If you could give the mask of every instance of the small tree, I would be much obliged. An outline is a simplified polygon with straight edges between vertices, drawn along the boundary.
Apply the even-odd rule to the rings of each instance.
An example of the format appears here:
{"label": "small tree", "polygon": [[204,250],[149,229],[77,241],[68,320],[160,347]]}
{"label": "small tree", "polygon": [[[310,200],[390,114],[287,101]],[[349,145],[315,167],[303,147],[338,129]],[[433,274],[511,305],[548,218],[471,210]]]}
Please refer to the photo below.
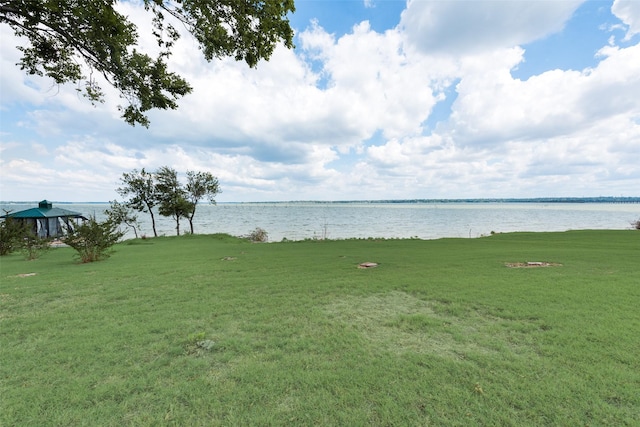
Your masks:
{"label": "small tree", "polygon": [[[4,256],[10,254],[20,247],[21,241],[28,233],[27,229],[25,225],[11,218],[5,218],[0,224],[0,256]],[[4,211],[8,214],[9,212]]]}
{"label": "small tree", "polygon": [[189,217],[196,206],[188,200],[186,191],[179,182],[177,171],[167,166],[163,166],[155,173],[156,181],[156,191],[159,202],[159,213],[164,216],[171,216],[176,223],[176,229],[177,235],[180,235],[180,219]]}
{"label": "small tree", "polygon": [[104,211],[109,221],[119,226],[119,225],[124,224],[132,229],[136,238],[138,238],[138,234],[137,229],[139,228],[139,224],[137,216],[130,207],[117,201],[110,201],[110,207]]}
{"label": "small tree", "polygon": [[124,203],[129,207],[137,211],[142,212],[149,213],[151,220],[154,237],[157,237],[155,218],[153,211],[158,202],[158,196],[156,192],[156,188],[153,174],[146,172],[144,168],[140,172],[136,169],[129,173],[123,173],[121,180],[123,186],[115,190],[122,196],[131,198]]}
{"label": "small tree", "polygon": [[631,226],[637,230],[640,230],[640,219],[631,222]]}
{"label": "small tree", "polygon": [[109,257],[112,248],[124,234],[123,232],[118,229],[118,225],[109,221],[97,222],[94,216],[90,219],[68,231],[66,236],[61,240],[66,244],[73,248],[77,253],[82,263],[98,261]]}
{"label": "small tree", "polygon": [[50,249],[51,239],[49,238],[43,238],[35,234],[31,233],[26,233],[19,244],[20,245],[20,249],[26,260],[33,260],[37,259]]}
{"label": "small tree", "polygon": [[218,179],[209,172],[201,172],[187,171],[187,178],[186,191],[188,201],[192,203],[193,207],[188,217],[191,234],[194,234],[193,220],[198,202],[206,196],[211,204],[215,204],[215,196],[221,192],[219,185]]}

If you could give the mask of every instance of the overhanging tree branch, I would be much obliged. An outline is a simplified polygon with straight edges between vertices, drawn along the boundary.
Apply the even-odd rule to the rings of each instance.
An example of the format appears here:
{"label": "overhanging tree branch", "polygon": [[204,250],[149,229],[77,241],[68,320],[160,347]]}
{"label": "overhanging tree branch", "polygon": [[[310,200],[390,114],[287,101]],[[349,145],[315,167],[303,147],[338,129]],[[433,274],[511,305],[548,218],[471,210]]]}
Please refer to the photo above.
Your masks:
{"label": "overhanging tree branch", "polygon": [[93,102],[103,101],[103,93],[98,83],[93,77],[95,70],[103,75],[108,84],[116,88],[128,105],[120,107],[124,120],[133,125],[149,126],[146,112],[152,109],[177,109],[177,99],[191,92],[192,88],[182,77],[170,71],[166,62],[179,35],[172,23],[165,20],[165,14],[183,25],[198,41],[206,60],[230,56],[254,68],[261,59],[268,60],[279,42],[292,49],[293,30],[289,26],[287,14],[295,10],[293,0],[144,0],[145,9],[153,14],[153,34],[161,49],[155,58],[139,50],[137,27],[114,9],[115,0],[86,1],[82,0],[0,0],[0,23],[10,26],[16,35],[27,41],[17,48],[23,53],[19,65],[26,73],[50,77],[58,84],[84,81],[84,95]]}

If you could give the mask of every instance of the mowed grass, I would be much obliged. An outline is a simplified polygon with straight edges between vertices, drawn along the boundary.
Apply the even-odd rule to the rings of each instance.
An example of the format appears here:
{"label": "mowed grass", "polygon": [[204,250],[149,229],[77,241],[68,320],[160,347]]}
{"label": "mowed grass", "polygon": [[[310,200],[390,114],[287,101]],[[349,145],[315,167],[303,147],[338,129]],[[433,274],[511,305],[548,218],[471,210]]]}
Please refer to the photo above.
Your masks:
{"label": "mowed grass", "polygon": [[[640,421],[640,232],[630,230],[501,234],[479,239],[314,241],[254,244],[224,235],[171,237],[128,241],[118,245],[110,260],[78,265],[70,248],[57,248],[36,261],[25,261],[19,254],[0,258],[0,426],[141,426],[173,425],[446,426],[637,425]],[[561,265],[532,268],[508,268],[507,262],[545,261]],[[361,262],[378,262],[377,268],[357,269]]]}

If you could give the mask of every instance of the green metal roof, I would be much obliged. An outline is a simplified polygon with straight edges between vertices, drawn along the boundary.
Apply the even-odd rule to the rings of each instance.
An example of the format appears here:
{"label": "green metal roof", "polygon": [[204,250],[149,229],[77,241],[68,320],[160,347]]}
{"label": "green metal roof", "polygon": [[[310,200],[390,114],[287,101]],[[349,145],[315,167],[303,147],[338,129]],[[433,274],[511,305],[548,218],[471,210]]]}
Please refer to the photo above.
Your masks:
{"label": "green metal roof", "polygon": [[38,208],[33,208],[3,215],[0,218],[14,218],[18,219],[35,218],[44,218],[67,217],[75,217],[84,218],[81,213],[59,208],[54,208],[50,202],[45,200],[40,202]]}

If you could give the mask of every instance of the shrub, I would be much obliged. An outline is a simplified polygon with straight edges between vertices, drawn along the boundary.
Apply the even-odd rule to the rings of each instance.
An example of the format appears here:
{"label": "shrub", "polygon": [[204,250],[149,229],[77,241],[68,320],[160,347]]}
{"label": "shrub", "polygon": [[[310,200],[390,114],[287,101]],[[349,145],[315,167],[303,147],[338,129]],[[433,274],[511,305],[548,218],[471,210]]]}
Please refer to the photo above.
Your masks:
{"label": "shrub", "polygon": [[640,230],[640,219],[631,222],[632,227],[636,229],[636,230]]}
{"label": "shrub", "polygon": [[27,233],[22,239],[20,243],[19,242],[21,252],[22,252],[26,260],[33,260],[37,259],[50,249],[51,239],[49,238],[43,238],[35,235],[31,233]]}
{"label": "shrub", "polygon": [[0,223],[0,256],[8,255],[20,247],[22,238],[27,234],[27,229],[23,224],[10,218],[8,218],[1,222]]}
{"label": "shrub", "polygon": [[268,240],[268,233],[263,229],[259,227],[258,227],[250,233],[247,237],[251,242],[267,242]]}
{"label": "shrub", "polygon": [[67,235],[62,239],[64,243],[75,249],[82,263],[98,261],[109,257],[112,248],[125,233],[117,229],[118,225],[110,221],[98,222],[93,217],[83,223],[68,231]]}
{"label": "shrub", "polygon": [[0,256],[9,254],[17,250],[21,250],[26,260],[33,260],[38,258],[45,252],[50,249],[51,238],[42,238],[31,232],[25,224],[8,217],[0,223]]}

